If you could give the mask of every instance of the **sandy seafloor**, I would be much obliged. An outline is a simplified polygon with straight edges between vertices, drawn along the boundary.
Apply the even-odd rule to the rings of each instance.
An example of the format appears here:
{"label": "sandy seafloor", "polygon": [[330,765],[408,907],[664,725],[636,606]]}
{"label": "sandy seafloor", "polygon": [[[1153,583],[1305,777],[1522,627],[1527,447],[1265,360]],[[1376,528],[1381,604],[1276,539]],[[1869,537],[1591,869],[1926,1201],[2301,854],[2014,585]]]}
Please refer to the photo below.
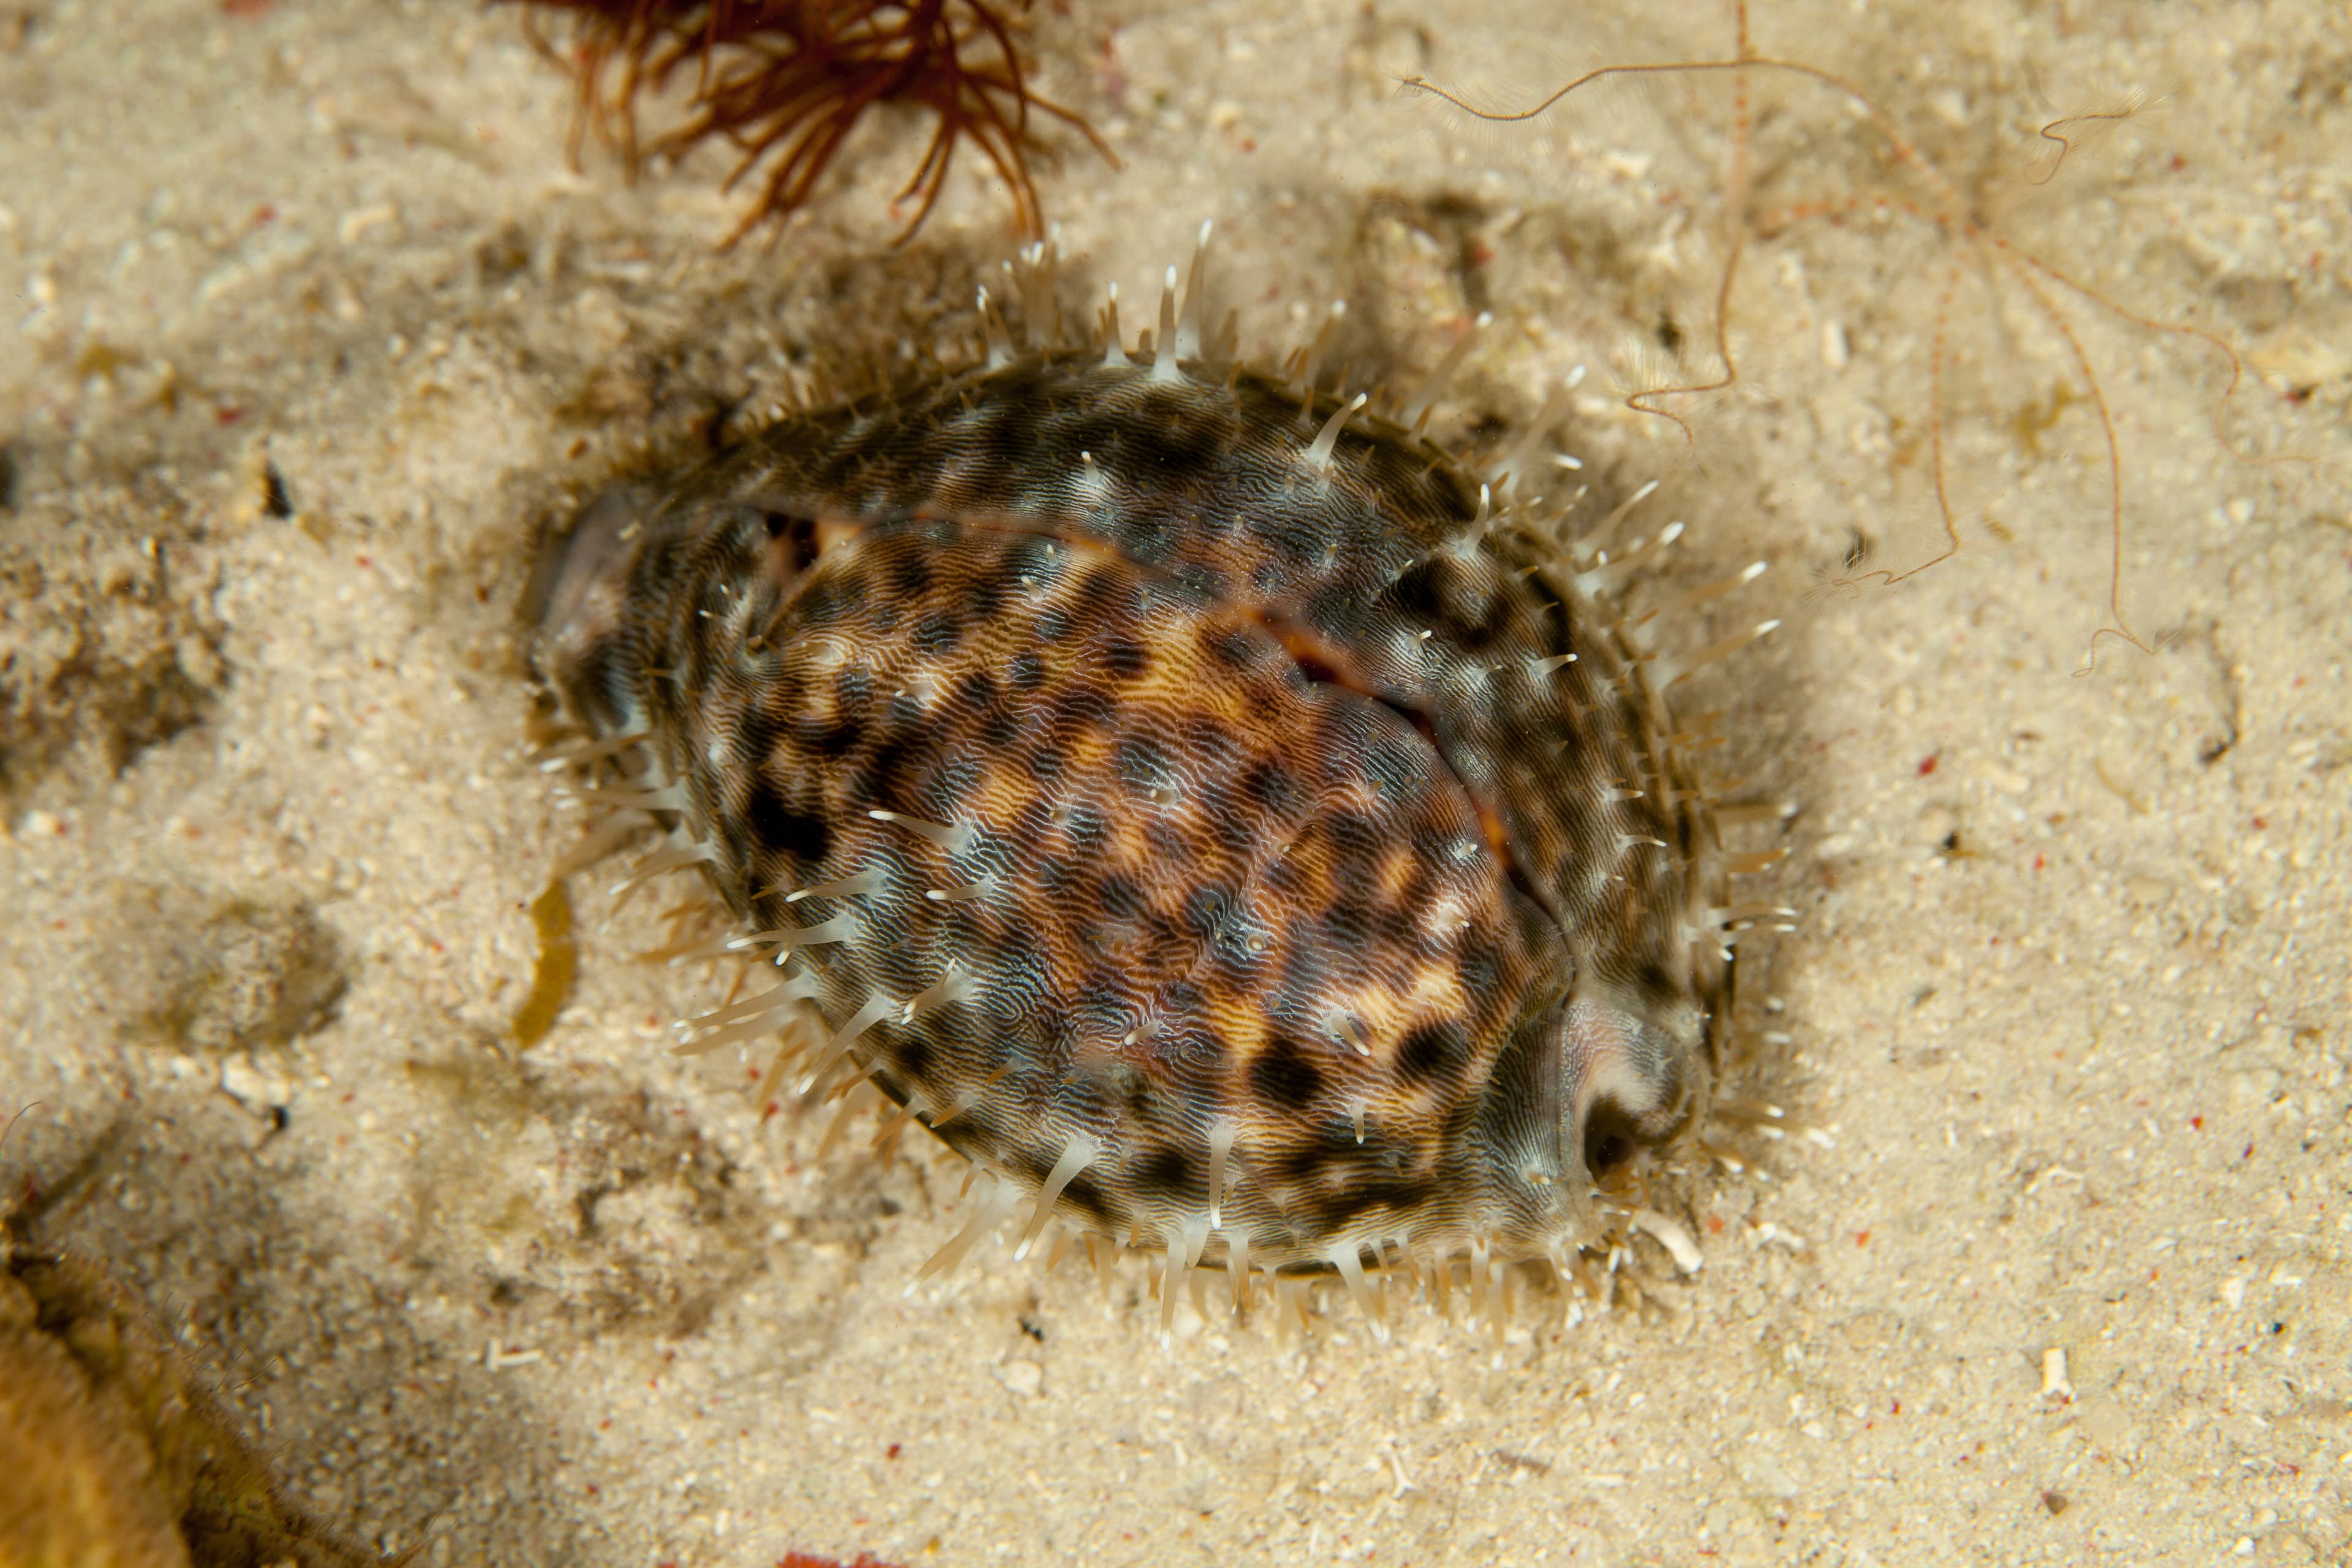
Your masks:
{"label": "sandy seafloor", "polygon": [[[514,616],[534,529],[730,402],[975,333],[970,294],[1013,243],[995,191],[964,183],[903,250],[883,205],[918,128],[897,122],[775,244],[715,253],[732,210],[705,159],[628,186],[607,156],[566,169],[567,87],[504,14],[447,5],[7,3],[0,7],[0,700],[7,831],[0,839],[0,1086],[23,1116],[0,1155],[25,1234],[110,1259],[210,1371],[300,1500],[334,1526],[429,1564],[772,1564],[788,1549],[911,1563],[2352,1562],[2352,29],[2326,5],[1759,3],[1758,43],[1867,84],[2010,250],[1990,262],[1905,215],[1778,226],[1751,241],[1734,308],[1741,385],[1690,401],[1696,447],[1614,401],[1648,381],[1706,378],[1732,98],[1727,78],[1597,88],[1546,125],[1483,136],[1394,97],[1400,70],[1513,92],[1591,64],[1721,55],[1729,24],[1716,4],[1057,5],[1032,31],[1049,88],[1107,128],[1126,172],[1076,153],[1044,182],[1077,310],[1118,280],[1133,331],[1202,216],[1221,219],[1217,272],[1248,341],[1287,346],[1334,294],[1351,300],[1350,364],[1410,380],[1481,307],[1498,319],[1436,416],[1448,439],[1500,438],[1577,363],[1591,370],[1559,437],[1602,496],[1661,479],[1628,531],[1688,519],[1677,584],[1769,558],[1761,583],[1685,616],[1693,643],[1767,614],[1788,623],[1684,700],[1724,711],[1733,798],[1797,805],[1740,842],[1793,853],[1756,891],[1801,914],[1743,947],[1736,1091],[1785,1105],[1800,1134],[1709,1133],[1745,1170],[1687,1156],[1649,1186],[1705,1253],[1695,1276],[1636,1239],[1610,1307],[1531,1285],[1501,1347],[1416,1307],[1383,1344],[1335,1297],[1304,1339],[1181,1310],[1166,1353],[1144,1276],[986,1261],[902,1295],[951,1227],[960,1163],[910,1140],[893,1164],[747,1103],[740,1062],[670,1058],[668,1023],[724,995],[730,973],[643,966],[666,896],[613,909],[617,864],[581,877],[582,979],[552,1035],[524,1054],[506,1040],[538,945],[525,908],[578,829],[529,760],[531,693]],[[1827,89],[1756,79],[1759,206],[1919,189]],[[2020,272],[2071,321],[2123,439],[2126,612],[2160,651],[2084,650],[2105,606],[2102,453],[2086,384]],[[1934,541],[1927,364],[1939,315],[1958,353],[1942,423],[1966,551],[1897,589],[1828,590],[1856,542],[1899,567]],[[2224,426],[2249,462],[2213,437],[2223,358],[2066,294],[2026,253],[2156,320],[2201,323],[2247,356]],[[2149,100],[2037,188],[2039,123]]]}

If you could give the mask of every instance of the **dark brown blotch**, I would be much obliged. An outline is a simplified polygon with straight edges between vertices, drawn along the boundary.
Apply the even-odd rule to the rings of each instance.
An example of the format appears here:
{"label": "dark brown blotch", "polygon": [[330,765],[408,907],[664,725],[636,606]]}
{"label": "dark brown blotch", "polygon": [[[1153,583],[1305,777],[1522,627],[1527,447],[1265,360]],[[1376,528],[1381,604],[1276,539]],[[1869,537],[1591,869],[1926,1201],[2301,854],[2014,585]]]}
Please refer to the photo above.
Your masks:
{"label": "dark brown blotch", "polygon": [[1144,1151],[1134,1163],[1131,1173],[1139,1190],[1188,1198],[1195,1193],[1194,1164],[1189,1153],[1181,1148],[1171,1144]]}
{"label": "dark brown blotch", "polygon": [[1276,1035],[1271,1037],[1249,1065],[1249,1079],[1252,1089],[1262,1099],[1283,1110],[1294,1112],[1305,1110],[1323,1093],[1325,1078],[1301,1043],[1288,1036]]}
{"label": "dark brown blotch", "polygon": [[1148,651],[1139,643],[1128,637],[1114,636],[1104,640],[1100,653],[1102,668],[1111,678],[1130,683],[1140,679],[1150,670],[1150,658]]}
{"label": "dark brown blotch", "polygon": [[1396,608],[1417,624],[1440,632],[1457,647],[1473,653],[1486,649],[1510,629],[1510,600],[1496,590],[1491,568],[1471,569],[1449,554],[1440,553],[1413,563],[1391,586],[1386,596]]}
{"label": "dark brown blotch", "polygon": [[785,854],[804,866],[813,866],[825,859],[831,850],[832,830],[824,816],[796,809],[764,772],[754,775],[745,805],[747,819],[759,847]]}
{"label": "dark brown blotch", "polygon": [[1398,1047],[1397,1060],[1400,1072],[1411,1083],[1426,1086],[1449,1084],[1458,1079],[1472,1065],[1473,1056],[1470,1040],[1459,1025],[1449,1019],[1423,1024],[1409,1031]]}

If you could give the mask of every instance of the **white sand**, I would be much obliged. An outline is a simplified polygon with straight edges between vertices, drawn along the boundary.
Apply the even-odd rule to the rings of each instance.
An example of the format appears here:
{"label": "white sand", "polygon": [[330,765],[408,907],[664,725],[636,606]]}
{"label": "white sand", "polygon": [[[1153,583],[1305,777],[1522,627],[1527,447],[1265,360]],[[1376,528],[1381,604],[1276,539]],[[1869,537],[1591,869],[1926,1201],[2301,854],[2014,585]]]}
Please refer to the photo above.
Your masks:
{"label": "white sand", "polygon": [[[535,951],[525,907],[574,831],[527,761],[528,690],[512,618],[531,532],[655,437],[680,441],[717,401],[971,327],[970,288],[1010,247],[994,192],[961,184],[914,247],[892,253],[882,203],[919,131],[904,124],[775,247],[717,257],[716,160],[626,189],[605,159],[564,171],[566,84],[522,44],[514,16],[446,5],[215,7],[9,0],[0,19],[0,418],[16,501],[0,519],[11,701],[40,686],[50,763],[14,753],[0,866],[0,1086],[28,1112],[0,1155],[37,1236],[114,1259],[218,1375],[304,1500],[335,1525],[434,1563],[762,1564],[790,1549],[913,1563],[2345,1562],[2352,1529],[2352,1005],[2348,638],[2352,615],[2352,38],[2325,5],[1760,4],[1758,42],[1865,80],[2004,237],[2154,319],[2204,323],[2250,359],[2228,426],[2244,449],[2312,462],[2237,462],[2207,428],[2222,356],[2066,299],[2125,443],[2127,610],[2160,654],[2105,642],[2095,675],[2073,676],[2104,609],[2102,453],[2084,378],[2018,279],[1905,217],[1801,224],[1751,244],[1735,308],[1742,385],[1694,406],[1697,459],[1612,391],[1669,377],[1661,312],[1706,380],[1731,82],[1597,87],[1545,126],[1489,136],[1393,99],[1387,71],[1514,89],[1603,62],[1722,53],[1725,6],[1661,0],[1623,26],[1559,19],[1618,7],[1079,6],[1036,19],[1048,86],[1117,136],[1124,174],[1077,153],[1044,185],[1081,288],[1120,281],[1133,331],[1202,216],[1223,219],[1219,272],[1249,340],[1288,341],[1336,290],[1355,300],[1354,363],[1409,376],[1483,303],[1499,321],[1441,418],[1525,420],[1547,383],[1590,364],[1572,447],[1618,487],[1660,476],[1645,525],[1688,518],[1690,581],[1760,554],[1776,568],[1708,624],[1785,616],[1766,649],[1710,674],[1691,705],[1727,708],[1743,798],[1797,801],[1788,869],[1760,886],[1803,918],[1743,958],[1744,1092],[1785,1103],[1809,1136],[1712,1135],[1755,1163],[1654,1184],[1705,1252],[1696,1278],[1637,1244],[1648,1305],[1604,1314],[1535,1291],[1503,1350],[1417,1310],[1383,1346],[1335,1299],[1306,1345],[1183,1312],[1169,1355],[1141,1285],[991,1260],[901,1298],[950,1226],[960,1165],[910,1141],[894,1168],[745,1106],[735,1064],[668,1058],[666,1023],[722,994],[728,975],[644,968],[659,899],[618,912],[583,876],[583,978],[554,1036],[519,1060],[501,1042]],[[1826,89],[1766,74],[1754,82],[1769,205],[1919,186],[1875,172],[1884,142]],[[1968,551],[1896,590],[1824,594],[1858,528],[1897,566],[1933,542],[1926,362],[1952,268],[1948,437]],[[269,1014],[267,973],[329,940],[349,982],[332,1022],[286,1047],[217,1047]],[[2043,120],[2121,104],[2131,88],[2168,97],[2020,195]],[[146,700],[212,689],[203,719],[108,773]],[[264,508],[265,456],[297,514]]]}

